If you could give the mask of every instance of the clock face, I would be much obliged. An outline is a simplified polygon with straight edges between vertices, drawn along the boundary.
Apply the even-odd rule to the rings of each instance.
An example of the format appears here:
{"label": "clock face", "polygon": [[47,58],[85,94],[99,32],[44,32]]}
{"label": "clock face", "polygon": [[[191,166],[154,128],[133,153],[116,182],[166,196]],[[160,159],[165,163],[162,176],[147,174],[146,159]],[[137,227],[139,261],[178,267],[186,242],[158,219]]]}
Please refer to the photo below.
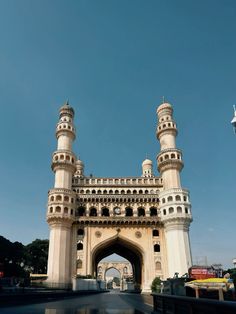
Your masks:
{"label": "clock face", "polygon": [[118,215],[122,212],[121,211],[119,207],[115,207],[114,209],[114,213]]}

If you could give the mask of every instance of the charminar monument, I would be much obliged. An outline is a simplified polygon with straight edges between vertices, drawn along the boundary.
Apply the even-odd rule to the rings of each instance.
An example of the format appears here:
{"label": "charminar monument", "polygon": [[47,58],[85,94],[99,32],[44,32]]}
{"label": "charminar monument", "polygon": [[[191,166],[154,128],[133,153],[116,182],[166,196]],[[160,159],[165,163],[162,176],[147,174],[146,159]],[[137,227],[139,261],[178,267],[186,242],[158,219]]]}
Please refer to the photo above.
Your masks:
{"label": "charminar monument", "polygon": [[183,276],[192,264],[189,237],[189,226],[192,220],[189,192],[181,186],[180,173],[183,167],[182,151],[176,147],[177,126],[173,118],[173,107],[168,103],[162,103],[157,109],[157,121],[156,136],[160,143],[160,151],[157,155],[157,167],[160,174],[157,178],[153,173],[153,165],[151,160],[145,159],[142,164],[142,171],[140,177],[92,177],[84,175],[84,163],[75,156],[72,148],[72,144],[76,136],[76,131],[73,123],[74,109],[67,103],[60,108],[59,122],[56,127],[57,148],[52,157],[52,169],[55,174],[55,183],[48,195],[47,221],[50,227],[50,239],[48,263],[48,284],[55,286],[70,286],[72,279],[79,275],[90,275],[98,279],[98,264],[104,258],[115,253],[127,259],[132,264],[132,272],[135,284],[140,287],[143,292],[149,292],[152,280],[157,276],[163,279],[174,276],[176,272]]}

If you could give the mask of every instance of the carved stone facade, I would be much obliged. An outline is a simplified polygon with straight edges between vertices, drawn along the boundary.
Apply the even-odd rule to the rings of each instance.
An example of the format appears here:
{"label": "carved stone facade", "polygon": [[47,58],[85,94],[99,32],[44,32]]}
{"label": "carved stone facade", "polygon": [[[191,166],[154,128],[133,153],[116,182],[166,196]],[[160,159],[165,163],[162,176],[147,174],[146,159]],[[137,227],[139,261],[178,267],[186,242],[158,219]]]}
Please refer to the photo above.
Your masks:
{"label": "carved stone facade", "polygon": [[133,274],[132,267],[131,263],[124,261],[125,262],[112,261],[109,261],[105,262],[99,262],[99,263],[97,267],[97,278],[102,280],[106,280],[106,272],[111,269],[113,268],[117,270],[120,274],[120,279],[132,279]]}
{"label": "carved stone facade", "polygon": [[60,286],[70,285],[72,278],[78,275],[90,275],[98,277],[97,267],[101,260],[113,253],[119,254],[131,263],[135,284],[145,292],[150,291],[150,285],[156,275],[163,279],[171,277],[177,272],[181,275],[187,272],[191,264],[191,254],[188,230],[192,220],[190,200],[188,190],[181,188],[180,173],[183,167],[182,153],[175,145],[177,129],[173,116],[172,106],[168,103],[162,103],[157,110],[158,121],[157,130],[157,138],[160,142],[161,151],[157,156],[157,161],[160,177],[153,176],[152,161],[147,158],[142,164],[142,173],[140,177],[109,178],[91,177],[84,176],[84,165],[81,160],[77,160],[72,150],[72,143],[75,138],[75,128],[73,124],[74,110],[67,104],[60,109],[60,119],[56,129],[58,144],[57,150],[53,155],[52,168],[55,173],[55,187],[49,191],[47,218],[50,228],[50,240],[48,266],[48,284]]}

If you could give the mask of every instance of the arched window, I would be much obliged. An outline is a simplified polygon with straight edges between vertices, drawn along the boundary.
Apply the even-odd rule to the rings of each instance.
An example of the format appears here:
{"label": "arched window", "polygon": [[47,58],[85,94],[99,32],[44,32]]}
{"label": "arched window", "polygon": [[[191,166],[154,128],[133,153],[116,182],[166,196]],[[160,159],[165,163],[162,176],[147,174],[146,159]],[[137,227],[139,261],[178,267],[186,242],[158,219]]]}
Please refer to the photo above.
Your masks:
{"label": "arched window", "polygon": [[125,266],[123,269],[124,274],[126,274],[128,271],[127,267]]}
{"label": "arched window", "polygon": [[81,243],[77,243],[77,250],[83,250],[83,244]]}
{"label": "arched window", "polygon": [[101,194],[101,190],[99,190],[98,189],[97,194]]}
{"label": "arched window", "polygon": [[131,191],[129,190],[127,190],[127,194],[131,194]]}
{"label": "arched window", "polygon": [[187,201],[187,197],[185,196],[183,197],[184,201]]}
{"label": "arched window", "polygon": [[139,194],[143,194],[143,191],[141,190],[139,190]]}
{"label": "arched window", "polygon": [[115,194],[119,194],[119,191],[117,190],[115,190]]}
{"label": "arched window", "polygon": [[96,192],[93,188],[92,193],[92,194],[96,194]]}
{"label": "arched window", "polygon": [[53,207],[50,207],[50,213],[53,213]]}
{"label": "arched window", "polygon": [[126,217],[133,216],[133,209],[129,207],[128,206],[125,210],[125,215]]}
{"label": "arched window", "polygon": [[177,200],[175,201],[181,201],[181,199],[180,195],[176,195],[175,199]]}
{"label": "arched window", "polygon": [[145,209],[141,207],[142,208],[138,208],[138,216],[140,217],[141,216],[145,216]]}
{"label": "arched window", "polygon": [[167,199],[169,203],[170,202],[173,201],[173,197],[171,196],[170,195]]}
{"label": "arched window", "polygon": [[84,194],[84,190],[82,190],[84,189],[80,190],[80,194]]}
{"label": "arched window", "polygon": [[171,159],[174,159],[175,158],[175,154],[171,154]]}
{"label": "arched window", "polygon": [[157,271],[160,271],[161,269],[161,263],[160,262],[156,262],[156,263],[155,267]]}
{"label": "arched window", "polygon": [[150,216],[157,216],[157,209],[155,207],[151,207],[150,210]]}
{"label": "arched window", "polygon": [[121,194],[125,194],[125,191],[123,190],[121,190]]}
{"label": "arched window", "polygon": [[82,268],[82,260],[78,259],[80,260],[77,260],[77,268],[80,269]]}
{"label": "arched window", "polygon": [[84,229],[78,229],[77,232],[78,237],[79,236],[83,236],[84,234]]}
{"label": "arched window", "polygon": [[177,213],[182,213],[182,209],[179,205],[177,208]]}
{"label": "arched window", "polygon": [[64,207],[64,213],[67,214],[68,214],[68,207]]}
{"label": "arched window", "polygon": [[164,156],[166,160],[167,159],[170,157],[167,155]]}
{"label": "arched window", "polygon": [[175,208],[171,207],[169,209],[169,214],[170,214],[174,213],[174,209]]}
{"label": "arched window", "polygon": [[107,190],[105,190],[104,189],[103,194],[107,194]]}
{"label": "arched window", "polygon": [[154,247],[154,252],[160,252],[160,245],[159,244],[155,244]]}
{"label": "arched window", "polygon": [[57,195],[56,197],[56,201],[61,201],[62,199],[61,195]]}
{"label": "arched window", "polygon": [[109,213],[109,209],[107,208],[102,208],[102,216],[106,216],[106,217],[110,216]]}
{"label": "arched window", "polygon": [[162,202],[164,205],[165,201],[165,198],[162,198]]}
{"label": "arched window", "polygon": [[50,199],[50,201],[54,201],[54,196],[51,196]]}
{"label": "arched window", "polygon": [[61,212],[61,207],[59,206],[58,205],[55,209],[56,212],[59,213]]}
{"label": "arched window", "polygon": [[69,197],[68,196],[64,196],[64,201],[69,202]]}
{"label": "arched window", "polygon": [[85,214],[85,208],[81,206],[81,208],[80,206],[77,210],[78,216],[84,216]]}
{"label": "arched window", "polygon": [[69,161],[70,161],[70,156],[68,155],[66,155],[66,160]]}
{"label": "arched window", "polygon": [[188,208],[186,206],[185,211],[185,213],[188,214]]}
{"label": "arched window", "polygon": [[166,209],[163,209],[163,215],[166,215]]}
{"label": "arched window", "polygon": [[164,161],[163,160],[162,156],[161,158],[160,156],[160,162]]}
{"label": "arched window", "polygon": [[90,191],[88,190],[86,190],[86,194],[90,194]]}
{"label": "arched window", "polygon": [[155,229],[152,231],[153,237],[158,237],[159,235],[159,230]]}
{"label": "arched window", "polygon": [[145,190],[145,194],[148,194],[148,190]]}
{"label": "arched window", "polygon": [[96,208],[92,208],[91,207],[89,216],[97,216],[97,209]]}
{"label": "arched window", "polygon": [[133,194],[137,194],[137,190],[133,190]]}
{"label": "arched window", "polygon": [[113,190],[109,190],[109,194],[113,194]]}

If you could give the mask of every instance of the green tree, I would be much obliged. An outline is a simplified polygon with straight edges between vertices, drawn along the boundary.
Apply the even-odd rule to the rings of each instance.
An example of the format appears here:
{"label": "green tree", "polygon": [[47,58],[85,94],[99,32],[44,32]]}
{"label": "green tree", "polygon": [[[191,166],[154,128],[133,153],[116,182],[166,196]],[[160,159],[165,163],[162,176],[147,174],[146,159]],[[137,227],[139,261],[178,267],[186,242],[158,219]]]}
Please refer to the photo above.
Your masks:
{"label": "green tree", "polygon": [[48,254],[49,242],[48,240],[44,240],[36,239],[25,247],[26,251],[26,259],[28,268],[30,269],[32,273],[42,274],[46,274],[47,272],[47,264]]}
{"label": "green tree", "polygon": [[152,282],[151,287],[152,292],[154,292],[159,293],[161,289],[161,281],[160,277],[155,277]]}

